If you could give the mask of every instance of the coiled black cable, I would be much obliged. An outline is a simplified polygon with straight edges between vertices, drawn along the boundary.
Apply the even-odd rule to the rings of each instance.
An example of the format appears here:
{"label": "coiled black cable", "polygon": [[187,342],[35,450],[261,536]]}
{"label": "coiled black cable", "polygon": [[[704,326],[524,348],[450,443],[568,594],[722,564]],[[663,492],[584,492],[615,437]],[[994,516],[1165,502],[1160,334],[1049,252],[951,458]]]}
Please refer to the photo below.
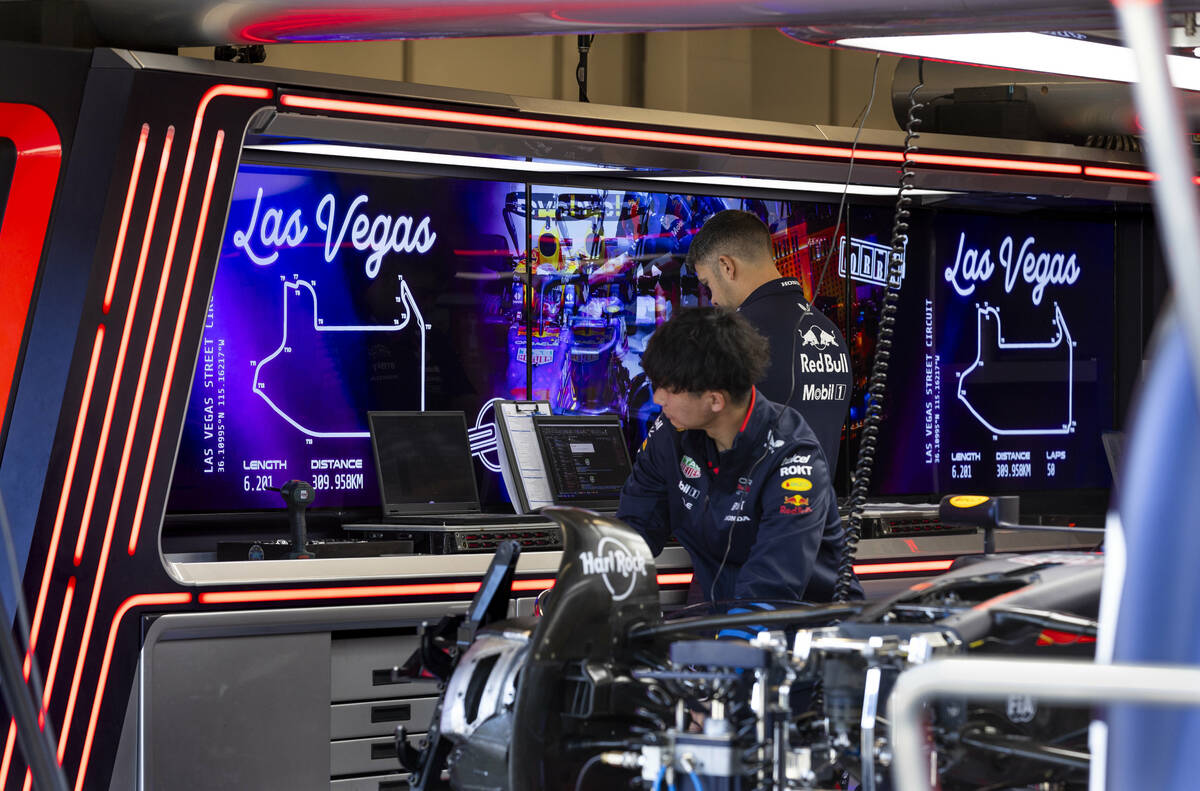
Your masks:
{"label": "coiled black cable", "polygon": [[916,113],[925,106],[917,100],[918,91],[923,87],[923,60],[918,64],[918,80],[909,93],[910,106],[905,127],[906,134],[891,236],[891,252],[884,298],[880,313],[875,355],[867,387],[868,402],[862,428],[850,497],[850,511],[834,594],[834,602],[848,601],[854,582],[853,564],[861,534],[862,519],[874,464],[885,393],[891,346],[907,238],[910,197],[914,175],[911,166],[911,154],[916,150],[921,120]]}

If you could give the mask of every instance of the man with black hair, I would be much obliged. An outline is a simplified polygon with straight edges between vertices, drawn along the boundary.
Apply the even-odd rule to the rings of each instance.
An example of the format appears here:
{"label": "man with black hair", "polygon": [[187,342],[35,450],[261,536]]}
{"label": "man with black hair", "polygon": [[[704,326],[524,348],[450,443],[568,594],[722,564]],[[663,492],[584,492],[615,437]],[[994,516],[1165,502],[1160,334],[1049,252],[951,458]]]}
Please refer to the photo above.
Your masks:
{"label": "man with black hair", "polygon": [[791,406],[805,417],[821,444],[831,470],[836,469],[842,431],[851,395],[851,378],[847,345],[836,324],[807,302],[801,284],[794,278],[781,278],[775,264],[774,248],[769,230],[758,217],[746,211],[728,210],[716,213],[706,221],[689,245],[688,262],[711,293],[713,304],[738,311],[770,341],[770,362],[764,377],[755,383],[771,400]]}
{"label": "man with black hair", "polygon": [[[641,361],[663,412],[651,428],[622,491],[618,516],[641,533],[656,556],[672,533],[691,554],[695,585],[709,601],[743,598],[832,601],[844,536],[824,454],[812,430],[796,410],[771,402],[753,387],[767,366],[768,342],[739,314],[714,308],[684,310],[654,331]],[[855,579],[852,589],[862,595]]]}

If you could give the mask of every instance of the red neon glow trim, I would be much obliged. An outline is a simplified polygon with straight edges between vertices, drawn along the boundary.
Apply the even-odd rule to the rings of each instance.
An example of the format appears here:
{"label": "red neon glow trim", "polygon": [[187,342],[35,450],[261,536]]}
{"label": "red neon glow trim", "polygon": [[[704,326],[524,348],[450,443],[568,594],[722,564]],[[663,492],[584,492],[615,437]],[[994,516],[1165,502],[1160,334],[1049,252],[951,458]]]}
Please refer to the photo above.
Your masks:
{"label": "red neon glow trim", "polygon": [[143,159],[150,129],[149,124],[144,123],[141,130],[131,173],[124,206],[108,280],[102,306],[103,313],[107,314],[111,307],[121,260],[123,253],[128,226],[137,186],[141,172]]}
{"label": "red neon glow trim", "polygon": [[164,606],[190,603],[191,593],[165,593],[163,594],[143,594],[130,597],[122,603],[113,616],[98,679],[98,684],[94,697],[75,787],[76,791],[82,791],[84,784],[87,768],[104,694],[117,634],[122,619],[131,608],[142,606]]}
{"label": "red neon glow trim", "polygon": [[954,560],[939,560],[935,561],[923,561],[859,564],[854,565],[854,570],[857,575],[864,576],[899,573],[928,572],[947,570],[953,564]]}
{"label": "red neon glow trim", "polygon": [[[181,217],[193,165],[197,130],[194,131],[182,178],[179,195],[154,303],[128,422],[126,436],[110,503],[106,529],[106,547],[115,528],[122,493],[124,489],[134,442],[139,426],[139,420],[148,376],[166,292],[169,285]],[[223,133],[219,131],[214,155],[219,154]],[[135,522],[131,541],[135,546],[138,529]],[[81,545],[76,546],[76,564],[79,560]],[[211,194],[211,180],[205,195]],[[197,232],[202,233],[202,225]],[[80,541],[84,538],[81,532]]]}
{"label": "red neon glow trim", "polygon": [[[523,131],[706,148],[730,149],[755,153],[782,154],[803,157],[824,157],[865,161],[900,163],[904,160],[901,152],[859,148],[855,151],[848,147],[824,146],[617,127],[404,106],[283,94],[280,98],[281,106],[354,114],[489,127]],[[912,156],[913,162],[969,169],[998,169],[1024,172],[1081,175],[1081,165],[1012,159],[918,153]]]}
{"label": "red neon glow trim", "polygon": [[212,193],[224,138],[224,130],[218,130],[211,159],[197,228],[177,317],[164,379],[161,389],[148,455],[138,497],[130,536],[127,546],[127,553],[131,556],[135,554],[160,438],[184,325],[187,314],[186,308],[190,300],[199,255],[208,217]]}
{"label": "red neon glow trim", "polygon": [[1056,163],[1030,160],[1013,160],[985,157],[933,154],[915,152],[909,156],[912,161],[919,164],[938,165],[963,168],[978,168],[1019,171],[1037,173],[1068,175],[1082,175],[1083,168],[1077,164]]}
{"label": "red neon glow trim", "polygon": [[477,592],[480,582],[462,582],[458,583],[429,583],[377,586],[239,591],[206,592],[198,595],[199,604],[259,603],[308,600],[350,599],[357,598],[469,594]]}
{"label": "red neon glow trim", "polygon": [[[87,501],[75,550],[74,560],[76,567],[80,564],[103,458],[107,448],[108,435],[123,371],[126,353],[139,297],[163,183],[169,160],[174,134],[174,126],[169,126],[167,130],[135,277],[118,352],[117,364],[113,375],[106,412],[88,493]],[[93,584],[75,669],[72,680],[58,748],[58,761],[62,762],[76,703],[84,665],[88,651],[97,607],[103,584],[112,537],[111,522],[104,538]]]}
{"label": "red neon glow trim", "polygon": [[15,719],[10,719],[10,724],[7,736],[2,764],[0,762],[0,788],[7,788],[7,779],[11,766],[11,760],[15,744],[15,738],[16,732],[15,723]]}
{"label": "red neon glow trim", "polygon": [[[31,655],[37,644],[47,599],[50,577],[56,561],[66,509],[80,449],[83,430],[86,423],[106,325],[100,324],[97,329],[83,394],[81,400],[66,471],[40,586],[30,633],[30,649],[25,658],[23,670],[25,679],[29,678],[31,670]],[[15,720],[10,723],[9,735],[6,744],[4,761],[0,768],[0,788],[6,787],[15,730]],[[121,235],[114,250],[114,260],[119,261],[122,255],[125,238]],[[142,166],[140,157],[131,171],[131,182],[136,182]],[[59,616],[65,621],[69,613],[64,609]],[[139,154],[143,146],[139,141]],[[143,125],[143,135],[147,128]]]}
{"label": "red neon glow trim", "polygon": [[539,591],[546,590],[553,587],[556,581],[553,577],[544,579],[514,580],[512,584],[511,590],[516,591]]}
{"label": "red neon glow trim", "polygon": [[56,677],[56,673],[68,619],[66,615],[70,610],[76,586],[76,577],[73,576],[69,578],[62,608],[64,616],[60,620],[53,647],[50,664],[51,672],[47,675],[44,686],[41,717],[46,715]]}
{"label": "red neon glow trim", "polygon": [[170,155],[175,127],[168,127],[166,134],[137,266],[111,381],[108,399],[97,449],[74,553],[74,562],[77,567],[81,562],[83,548],[86,540],[104,455],[106,450],[130,336],[135,317],[160,198]]}
{"label": "red neon glow trim", "polygon": [[[453,583],[424,583],[378,586],[210,592],[200,593],[197,600],[201,604],[224,604],[280,602],[289,601],[421,596],[474,594],[482,583],[476,581]],[[514,580],[513,590],[518,591],[544,590],[554,586],[555,580],[551,578]],[[664,574],[658,576],[659,584],[682,584],[691,580],[691,574]]]}
{"label": "red neon glow trim", "polygon": [[1084,166],[1084,174],[1087,176],[1110,179],[1134,180],[1139,181],[1152,181],[1157,180],[1157,175],[1147,171],[1089,166]]}
{"label": "red neon glow trim", "polygon": [[[24,676],[27,682],[30,675],[31,655],[37,644],[48,594],[49,584],[59,545],[70,489],[69,482],[73,480],[81,444],[83,430],[86,421],[105,333],[105,325],[100,324],[97,329],[84,388],[79,407],[77,420],[52,533],[30,633],[30,647],[24,662]],[[0,771],[0,788],[4,787],[7,777],[6,772]]]}
{"label": "red neon glow trim", "polygon": [[40,265],[48,224],[56,193],[62,154],[60,137],[54,123],[46,112],[34,105],[21,103],[0,103],[0,136],[12,140],[16,153],[7,200],[0,218],[0,257],[4,270],[4,286],[0,290],[0,425],[6,415],[22,341]]}
{"label": "red neon glow trim", "polygon": [[[127,553],[131,556],[135,554],[163,424],[193,285],[195,272],[208,216],[211,197],[224,136],[224,131],[219,129],[210,166],[198,225],[176,322],[164,382],[162,387],[142,482],[139,492]],[[178,224],[186,194],[199,133],[208,104],[218,96],[269,99],[275,94],[272,89],[230,85],[216,85],[202,97],[197,109],[187,161],[187,170],[180,192],[180,203],[177,207],[175,223]]]}
{"label": "red neon glow trim", "polygon": [[[83,669],[90,646],[90,639],[99,597],[103,585],[115,524],[110,517],[99,560],[88,611],[62,726],[58,749],[58,758],[62,760],[72,724]],[[252,98],[269,98],[274,94],[271,89],[232,85],[216,85],[205,92],[198,105],[195,117],[172,229],[172,239],[176,236],[189,184],[190,175],[204,115],[209,104],[214,98],[224,95]],[[152,349],[147,348],[144,354],[151,355]],[[156,186],[155,209],[157,202],[158,184]],[[87,756],[86,750],[82,759],[86,764]],[[140,286],[137,278],[134,283]],[[168,130],[173,134],[173,127]],[[149,237],[150,222],[147,232]],[[136,300],[131,300],[132,306]]]}

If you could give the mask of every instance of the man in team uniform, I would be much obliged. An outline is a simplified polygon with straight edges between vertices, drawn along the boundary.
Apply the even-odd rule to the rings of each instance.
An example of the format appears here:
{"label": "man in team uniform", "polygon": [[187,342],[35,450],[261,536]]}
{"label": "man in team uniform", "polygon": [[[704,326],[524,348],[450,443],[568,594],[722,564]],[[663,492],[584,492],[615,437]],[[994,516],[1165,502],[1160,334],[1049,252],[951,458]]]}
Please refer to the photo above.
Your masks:
{"label": "man in team uniform", "polygon": [[802,285],[794,278],[781,278],[774,262],[774,250],[769,229],[754,215],[743,211],[725,210],[710,217],[690,243],[688,260],[712,295],[712,304],[738,310],[770,343],[770,363],[763,379],[756,384],[763,394],[775,402],[789,405],[801,413],[817,436],[831,470],[835,470],[839,454],[841,435],[850,399],[852,382],[846,341],[836,325],[805,299]]}
{"label": "man in team uniform", "polygon": [[[622,490],[618,517],[640,532],[656,556],[672,533],[691,555],[695,587],[705,600],[716,601],[738,598],[832,601],[845,537],[822,447],[802,416],[791,408],[773,403],[753,387],[767,366],[767,343],[741,315],[713,307],[684,310],[654,331],[641,361],[663,412],[652,427]],[[850,591],[861,598],[861,589],[851,573]]]}

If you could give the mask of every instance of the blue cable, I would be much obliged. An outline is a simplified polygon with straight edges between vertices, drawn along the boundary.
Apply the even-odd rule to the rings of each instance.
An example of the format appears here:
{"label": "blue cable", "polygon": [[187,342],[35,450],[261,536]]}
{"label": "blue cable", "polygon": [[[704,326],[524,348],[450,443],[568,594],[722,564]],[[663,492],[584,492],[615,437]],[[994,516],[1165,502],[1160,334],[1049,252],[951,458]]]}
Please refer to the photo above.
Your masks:
{"label": "blue cable", "polygon": [[688,771],[688,775],[691,780],[694,787],[694,791],[704,791],[698,776],[694,770]]}
{"label": "blue cable", "polygon": [[666,765],[661,766],[656,778],[652,787],[652,791],[661,791],[662,781],[666,773]]}

